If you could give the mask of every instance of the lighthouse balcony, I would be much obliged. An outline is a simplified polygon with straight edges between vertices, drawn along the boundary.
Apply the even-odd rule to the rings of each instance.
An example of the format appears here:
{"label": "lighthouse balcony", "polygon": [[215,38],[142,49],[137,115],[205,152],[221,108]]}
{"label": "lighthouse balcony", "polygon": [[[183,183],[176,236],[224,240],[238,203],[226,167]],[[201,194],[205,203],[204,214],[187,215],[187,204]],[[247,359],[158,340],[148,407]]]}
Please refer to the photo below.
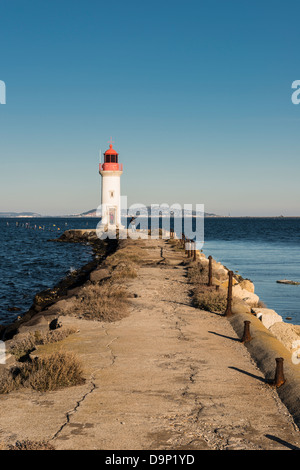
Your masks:
{"label": "lighthouse balcony", "polygon": [[123,164],[109,162],[107,162],[102,164],[100,162],[99,166],[99,171],[123,171]]}

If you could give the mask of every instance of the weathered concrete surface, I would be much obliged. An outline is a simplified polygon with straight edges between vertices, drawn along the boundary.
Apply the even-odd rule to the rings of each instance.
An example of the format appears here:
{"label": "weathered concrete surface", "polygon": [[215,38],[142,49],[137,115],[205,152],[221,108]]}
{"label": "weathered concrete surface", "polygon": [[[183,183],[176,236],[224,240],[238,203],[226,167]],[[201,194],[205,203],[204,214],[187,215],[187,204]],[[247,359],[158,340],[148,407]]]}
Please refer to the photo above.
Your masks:
{"label": "weathered concrete surface", "polygon": [[[156,264],[141,266],[138,277],[129,283],[129,288],[137,297],[133,299],[131,315],[119,322],[107,324],[65,317],[61,320],[66,324],[76,325],[80,331],[60,343],[42,347],[38,353],[44,354],[55,349],[76,351],[84,364],[88,380],[86,385],[49,393],[18,392],[1,398],[0,440],[14,442],[18,439],[48,440],[58,449],[271,449],[300,448],[300,436],[291,416],[278,397],[276,390],[265,383],[263,374],[252,361],[248,349],[238,341],[238,337],[228,319],[214,314],[198,310],[191,306],[185,265],[179,265],[182,255],[162,241],[153,241],[149,254]],[[240,336],[240,325],[234,325]],[[177,266],[169,262],[177,258]],[[260,328],[264,328],[257,319]]]}

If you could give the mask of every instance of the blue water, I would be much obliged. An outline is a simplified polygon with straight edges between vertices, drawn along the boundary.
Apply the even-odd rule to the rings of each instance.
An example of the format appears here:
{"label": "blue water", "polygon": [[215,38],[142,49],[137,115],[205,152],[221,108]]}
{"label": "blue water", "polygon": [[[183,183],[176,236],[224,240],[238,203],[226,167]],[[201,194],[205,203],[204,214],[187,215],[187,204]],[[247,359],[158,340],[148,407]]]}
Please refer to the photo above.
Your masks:
{"label": "blue water", "polygon": [[[42,218],[34,219],[24,218],[8,219],[0,218],[0,324],[7,324],[24,313],[31,307],[35,294],[45,289],[52,287],[74,269],[78,269],[92,259],[92,251],[90,247],[79,244],[50,242],[49,239],[58,238],[65,230],[73,228],[96,228],[97,219],[82,219]],[[22,309],[17,312],[8,312],[10,307],[16,307]]]}
{"label": "blue water", "polygon": [[[295,324],[300,324],[300,286],[294,285],[281,285],[275,282],[281,279],[288,279],[300,282],[300,218],[250,218],[217,218],[215,219],[205,219],[205,242],[202,250],[207,256],[211,255],[231,270],[236,271],[245,278],[251,279],[255,285],[255,292],[267,306],[283,316],[283,320]],[[291,316],[291,321],[285,318]]]}

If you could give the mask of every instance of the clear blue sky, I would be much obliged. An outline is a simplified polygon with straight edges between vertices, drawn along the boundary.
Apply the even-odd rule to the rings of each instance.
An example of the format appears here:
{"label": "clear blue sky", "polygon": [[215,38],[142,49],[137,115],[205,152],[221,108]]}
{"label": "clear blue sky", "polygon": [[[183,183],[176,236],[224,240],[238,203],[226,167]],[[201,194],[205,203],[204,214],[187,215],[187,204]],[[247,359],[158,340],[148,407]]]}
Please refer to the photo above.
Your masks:
{"label": "clear blue sky", "polygon": [[205,211],[228,215],[300,215],[300,107],[291,103],[291,83],[300,78],[299,46],[300,40],[299,15],[300,1],[215,0],[180,1],[90,0],[0,0],[0,30],[1,52],[0,79],[5,81],[7,89],[7,105],[0,105],[0,211],[35,211],[44,214],[68,214],[92,209],[100,203],[100,177],[98,173],[98,152],[108,147],[107,141],[112,136],[124,167],[121,186],[130,203],[205,203]]}

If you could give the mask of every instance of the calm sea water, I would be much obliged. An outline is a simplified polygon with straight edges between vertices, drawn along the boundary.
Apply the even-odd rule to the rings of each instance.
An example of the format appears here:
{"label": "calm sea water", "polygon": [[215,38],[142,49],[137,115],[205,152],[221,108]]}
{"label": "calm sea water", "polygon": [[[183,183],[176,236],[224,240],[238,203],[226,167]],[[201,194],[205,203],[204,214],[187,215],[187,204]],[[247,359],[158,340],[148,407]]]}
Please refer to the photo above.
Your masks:
{"label": "calm sea water", "polygon": [[[276,281],[283,278],[300,281],[300,218],[250,218],[207,218],[205,222],[205,242],[203,250],[207,256],[211,255],[229,268],[254,282],[256,292],[265,304],[282,315],[284,320],[296,324],[300,324],[300,286],[276,284]],[[52,238],[57,238],[65,230],[73,228],[96,228],[97,220],[93,218],[71,219],[55,218],[19,219],[0,219],[0,324],[8,323],[29,309],[36,293],[53,286],[72,270],[80,267],[92,259],[92,251],[90,247],[77,244],[63,244],[46,241]],[[21,308],[19,312],[8,312],[11,307]],[[285,320],[289,316],[292,320]]]}
{"label": "calm sea water", "polygon": [[[95,228],[97,221],[93,219],[75,219],[49,218],[41,219],[24,218],[8,219],[0,218],[0,324],[6,324],[28,310],[32,304],[35,294],[45,289],[52,287],[74,269],[78,269],[92,259],[92,248],[79,244],[50,242],[49,239],[58,238],[63,231],[72,228]],[[11,312],[7,310],[13,307],[20,308],[19,312]]]}
{"label": "calm sea water", "polygon": [[[283,320],[295,324],[300,324],[300,285],[281,285],[275,282],[281,279],[300,281],[300,218],[219,218],[215,219],[205,219],[205,241],[203,250],[206,255],[212,255],[215,259],[234,271],[238,271],[240,275],[253,281],[255,285],[255,292],[267,306],[283,316]],[[291,321],[285,318],[291,316]]]}

